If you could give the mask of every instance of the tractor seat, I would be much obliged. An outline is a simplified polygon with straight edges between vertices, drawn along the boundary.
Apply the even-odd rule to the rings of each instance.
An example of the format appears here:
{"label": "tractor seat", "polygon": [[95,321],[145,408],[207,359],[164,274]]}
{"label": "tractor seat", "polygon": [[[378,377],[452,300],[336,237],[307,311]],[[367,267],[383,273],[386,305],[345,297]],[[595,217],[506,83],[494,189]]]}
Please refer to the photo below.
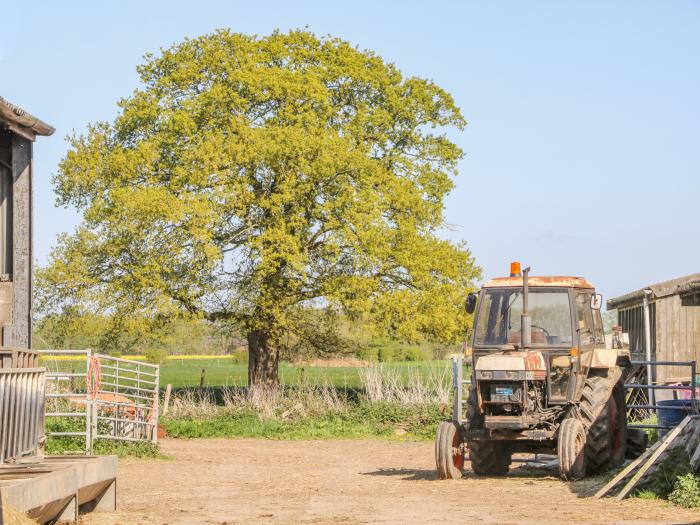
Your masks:
{"label": "tractor seat", "polygon": [[[531,332],[531,340],[532,344],[547,344],[547,339],[545,333],[541,330],[534,328]],[[512,344],[521,345],[521,331],[514,331],[509,334],[507,342],[508,344]]]}

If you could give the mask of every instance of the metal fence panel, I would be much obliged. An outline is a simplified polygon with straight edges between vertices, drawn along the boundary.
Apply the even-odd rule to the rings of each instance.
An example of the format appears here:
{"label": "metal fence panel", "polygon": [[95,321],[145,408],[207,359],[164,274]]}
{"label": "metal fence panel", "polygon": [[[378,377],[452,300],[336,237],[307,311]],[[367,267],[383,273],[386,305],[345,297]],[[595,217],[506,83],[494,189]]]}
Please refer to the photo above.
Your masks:
{"label": "metal fence panel", "polygon": [[92,422],[94,438],[130,441],[148,440],[157,443],[157,428],[159,413],[159,366],[143,362],[118,358],[95,353],[93,364],[93,374],[97,374],[99,378],[93,377],[95,405]]}
{"label": "metal fence panel", "polygon": [[127,441],[157,441],[157,433],[159,398],[159,366],[137,361],[118,358],[100,354],[93,354],[91,350],[50,350],[41,352],[47,356],[76,355],[84,356],[85,363],[79,372],[75,369],[50,371],[47,376],[52,385],[47,395],[53,408],[46,413],[46,417],[71,418],[84,418],[84,430],[50,432],[49,436],[62,436],[83,437],[85,445],[85,453],[91,453],[94,439],[107,439]]}
{"label": "metal fence panel", "polygon": [[63,366],[66,370],[51,369],[47,365],[47,389],[46,418],[66,418],[70,420],[85,421],[80,425],[81,430],[76,429],[68,431],[57,431],[47,432],[47,436],[60,437],[58,436],[82,438],[84,442],[83,450],[65,450],[64,453],[84,453],[88,454],[92,452],[91,425],[91,416],[90,401],[87,389],[87,381],[91,350],[42,350],[41,355],[45,358],[57,358],[57,363],[66,363],[71,361],[60,361],[66,358],[78,357],[85,360],[84,366],[81,362],[77,367]]}
{"label": "metal fence panel", "polygon": [[[649,415],[653,412],[658,415],[658,410],[662,408],[668,410],[687,410],[695,414],[699,413],[700,407],[697,397],[697,372],[696,361],[651,361],[635,360],[631,362],[635,366],[651,367],[655,370],[661,366],[688,367],[690,375],[690,380],[688,386],[650,383],[645,376],[645,382],[637,382],[627,383],[623,386],[630,392],[627,407],[628,415],[639,414]],[[650,403],[649,396],[644,393],[657,390],[689,391],[689,407],[662,406],[657,403]],[[672,427],[660,424],[644,424],[634,421],[627,424],[629,428],[651,429],[651,428],[667,430]],[[656,376],[655,372],[651,375]]]}

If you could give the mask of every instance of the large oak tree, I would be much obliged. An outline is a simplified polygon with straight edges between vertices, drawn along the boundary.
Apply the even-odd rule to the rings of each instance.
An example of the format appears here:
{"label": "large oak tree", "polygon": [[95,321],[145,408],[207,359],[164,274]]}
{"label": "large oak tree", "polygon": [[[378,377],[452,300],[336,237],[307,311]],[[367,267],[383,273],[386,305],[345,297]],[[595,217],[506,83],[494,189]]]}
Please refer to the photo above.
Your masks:
{"label": "large oak tree", "polygon": [[447,129],[466,125],[451,96],[429,80],[406,76],[374,54],[334,38],[321,38],[302,30],[256,37],[220,30],[147,56],[138,70],[143,85],[120,103],[120,112],[115,121],[92,124],[84,135],[75,136],[54,180],[59,204],[77,207],[84,218],[75,233],[61,237],[39,279],[43,307],[69,316],[89,312],[109,315],[116,323],[188,315],[236,323],[246,335],[249,347],[249,384],[270,387],[277,384],[280,337],[295,326],[300,308],[310,305],[341,309],[349,315],[406,339],[422,335],[449,342],[462,337],[466,319],[460,304],[479,272],[467,248],[439,238],[436,233],[443,224],[443,200],[450,190],[462,151],[444,135]]}

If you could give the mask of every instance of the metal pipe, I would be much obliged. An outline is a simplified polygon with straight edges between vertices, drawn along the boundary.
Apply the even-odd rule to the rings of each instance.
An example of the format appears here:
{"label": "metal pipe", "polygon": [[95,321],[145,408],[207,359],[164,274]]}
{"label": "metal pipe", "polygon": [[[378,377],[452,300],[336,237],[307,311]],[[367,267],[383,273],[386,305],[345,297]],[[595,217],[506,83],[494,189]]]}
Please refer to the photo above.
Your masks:
{"label": "metal pipe", "polygon": [[462,374],[463,360],[461,356],[455,356],[452,357],[452,369],[453,391],[453,408],[452,421],[458,424],[462,424]]}
{"label": "metal pipe", "polygon": [[693,411],[696,415],[699,412],[697,403],[696,394],[697,387],[696,376],[697,373],[696,368],[696,361],[692,361],[691,368],[691,380],[690,384],[692,388],[691,393],[691,398],[693,407]]}
{"label": "metal pipe", "polygon": [[522,271],[523,275],[523,306],[521,318],[521,349],[529,349],[531,346],[531,319],[529,313],[529,282],[528,282],[530,267],[527,267]]}
{"label": "metal pipe", "polygon": [[[643,301],[644,323],[645,351],[646,360],[650,362],[652,358],[651,353],[651,334],[649,308],[649,298],[652,293],[652,289],[645,289]],[[652,386],[652,366],[649,362],[647,365],[647,385]],[[651,388],[647,388],[647,393],[650,404],[655,404],[654,390]]]}

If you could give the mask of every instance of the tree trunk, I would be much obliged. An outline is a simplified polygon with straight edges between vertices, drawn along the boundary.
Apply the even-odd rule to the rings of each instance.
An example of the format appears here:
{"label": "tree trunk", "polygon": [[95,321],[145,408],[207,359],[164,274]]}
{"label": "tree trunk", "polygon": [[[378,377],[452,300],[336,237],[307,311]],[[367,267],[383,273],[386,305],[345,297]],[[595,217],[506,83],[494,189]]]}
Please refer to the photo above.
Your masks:
{"label": "tree trunk", "polygon": [[278,379],[279,349],[271,344],[269,333],[259,330],[255,330],[248,333],[247,337],[249,354],[248,375],[248,382],[249,388],[256,388],[267,390],[276,389],[279,383]]}

